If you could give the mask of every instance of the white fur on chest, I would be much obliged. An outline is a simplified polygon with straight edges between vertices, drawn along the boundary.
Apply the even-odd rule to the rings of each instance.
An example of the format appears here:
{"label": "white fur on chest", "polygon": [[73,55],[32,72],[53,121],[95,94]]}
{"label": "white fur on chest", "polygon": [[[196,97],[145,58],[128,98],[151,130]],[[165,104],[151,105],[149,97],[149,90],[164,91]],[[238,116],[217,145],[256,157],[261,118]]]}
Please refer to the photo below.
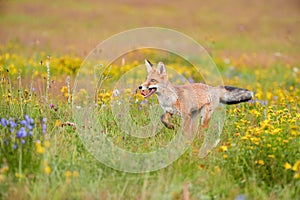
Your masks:
{"label": "white fur on chest", "polygon": [[172,114],[178,114],[179,112],[174,105],[174,104],[177,100],[177,97],[174,95],[167,95],[169,96],[163,95],[158,95],[157,93],[158,100],[161,107],[162,107],[165,112],[168,112]]}

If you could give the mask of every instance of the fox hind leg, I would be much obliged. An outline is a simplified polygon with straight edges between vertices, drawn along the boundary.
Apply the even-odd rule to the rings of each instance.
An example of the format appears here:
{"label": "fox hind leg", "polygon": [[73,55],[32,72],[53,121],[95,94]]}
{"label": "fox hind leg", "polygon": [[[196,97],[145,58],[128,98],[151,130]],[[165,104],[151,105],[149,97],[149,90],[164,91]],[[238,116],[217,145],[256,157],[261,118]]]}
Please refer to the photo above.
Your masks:
{"label": "fox hind leg", "polygon": [[201,117],[201,124],[203,128],[208,128],[208,125],[212,114],[214,110],[211,106],[210,104],[206,104],[208,105],[204,105],[201,109],[200,113]]}
{"label": "fox hind leg", "polygon": [[174,124],[169,121],[171,119],[172,115],[171,113],[167,112],[165,113],[161,116],[161,121],[166,127],[170,129],[174,129]]}

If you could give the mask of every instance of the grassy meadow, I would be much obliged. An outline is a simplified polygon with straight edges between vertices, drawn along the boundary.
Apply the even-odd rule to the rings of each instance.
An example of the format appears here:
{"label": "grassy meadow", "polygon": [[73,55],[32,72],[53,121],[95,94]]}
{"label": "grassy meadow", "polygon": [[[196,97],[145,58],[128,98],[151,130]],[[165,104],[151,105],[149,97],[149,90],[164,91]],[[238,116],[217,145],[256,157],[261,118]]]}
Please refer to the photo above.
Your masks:
{"label": "grassy meadow", "polygon": [[[85,3],[77,1],[49,2],[45,1],[24,0],[5,2],[1,0],[0,32],[0,199],[205,199],[300,199],[300,95],[299,24],[300,20],[299,3],[295,1],[284,3],[278,0],[264,6],[260,1],[250,2],[232,0],[228,1],[200,3],[196,1],[170,3],[155,1],[151,4],[145,1],[129,1],[123,4],[119,2],[91,1]],[[144,26],[158,26],[175,29],[189,35],[205,47],[216,64],[225,84],[249,89],[255,92],[255,99],[242,104],[226,106],[226,118],[219,144],[204,158],[197,157],[203,141],[204,130],[200,129],[193,142],[181,157],[166,167],[156,171],[144,173],[128,173],[116,170],[99,162],[84,145],[78,133],[79,128],[72,114],[72,107],[74,83],[82,63],[87,55],[99,42],[116,33],[129,29]],[[137,54],[132,53],[126,61],[116,60],[109,69],[100,75],[107,84],[106,90],[97,90],[95,97],[95,108],[99,122],[103,128],[100,132],[118,146],[132,152],[148,152],[167,145],[177,132],[164,128],[151,138],[135,138],[126,134],[118,125],[118,121],[112,114],[115,96],[110,81],[114,81],[121,77],[123,73],[143,64],[145,57],[155,62],[162,58],[159,54],[143,52]],[[139,84],[134,82],[126,91],[125,99],[130,106],[130,115],[138,125],[146,125],[152,120],[148,110],[158,103],[154,96],[147,101],[133,88]],[[189,64],[170,54],[164,57],[164,62],[181,74],[194,81],[203,81],[201,76],[192,72]],[[142,83],[146,78],[138,72],[133,76]],[[175,127],[180,127],[180,119],[174,118]],[[191,11],[181,10],[184,6]]]}

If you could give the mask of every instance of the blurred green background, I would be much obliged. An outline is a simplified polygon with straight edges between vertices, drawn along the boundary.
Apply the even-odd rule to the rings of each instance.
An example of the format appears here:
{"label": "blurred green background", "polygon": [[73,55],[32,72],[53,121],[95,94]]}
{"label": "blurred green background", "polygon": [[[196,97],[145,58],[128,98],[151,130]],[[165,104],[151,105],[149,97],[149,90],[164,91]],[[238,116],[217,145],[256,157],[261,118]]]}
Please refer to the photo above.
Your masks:
{"label": "blurred green background", "polygon": [[205,47],[213,57],[238,57],[244,54],[255,54],[257,63],[263,64],[269,60],[280,58],[293,63],[297,61],[300,51],[300,0],[273,0],[267,1],[255,0],[251,1],[237,0],[199,1],[195,0],[181,1],[177,0],[171,1],[154,0],[150,1],[132,0],[118,1],[92,0],[85,1],[31,0],[0,0],[0,42],[5,45],[9,42],[17,43],[27,50],[26,52],[41,50],[57,54],[71,53],[84,58],[97,44],[112,35],[129,29],[148,26],[155,26],[173,29],[189,35]]}

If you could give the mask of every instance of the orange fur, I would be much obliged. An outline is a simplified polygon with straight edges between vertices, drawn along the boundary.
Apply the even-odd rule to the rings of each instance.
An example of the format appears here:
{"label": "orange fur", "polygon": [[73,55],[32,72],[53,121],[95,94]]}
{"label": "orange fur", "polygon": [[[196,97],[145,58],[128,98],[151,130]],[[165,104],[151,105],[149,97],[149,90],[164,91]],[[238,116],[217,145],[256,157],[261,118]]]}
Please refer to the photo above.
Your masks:
{"label": "orange fur", "polygon": [[220,86],[214,87],[201,83],[197,83],[182,85],[174,85],[169,81],[164,64],[160,61],[155,68],[148,60],[144,60],[147,68],[148,74],[146,81],[139,87],[146,98],[155,93],[161,106],[165,112],[161,117],[162,123],[168,128],[174,129],[174,125],[169,121],[173,114],[180,115],[184,120],[183,127],[185,132],[189,134],[193,129],[193,118],[200,113],[202,127],[207,128],[212,114],[220,102],[230,104],[243,102],[249,100],[253,97],[253,93],[247,90],[228,86]]}

